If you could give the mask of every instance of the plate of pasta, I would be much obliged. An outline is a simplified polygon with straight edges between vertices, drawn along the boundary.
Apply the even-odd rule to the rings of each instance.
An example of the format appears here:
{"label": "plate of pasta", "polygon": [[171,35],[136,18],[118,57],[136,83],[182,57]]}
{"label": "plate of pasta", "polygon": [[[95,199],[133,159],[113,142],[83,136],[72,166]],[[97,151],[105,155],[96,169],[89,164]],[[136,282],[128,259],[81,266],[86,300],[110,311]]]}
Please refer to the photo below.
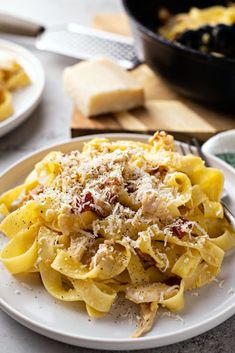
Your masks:
{"label": "plate of pasta", "polygon": [[[0,256],[0,307],[17,321],[37,332],[60,341],[89,348],[118,350],[150,348],[174,343],[199,334],[219,324],[235,313],[235,281],[233,270],[235,263],[233,252],[235,245],[235,231],[225,217],[220,201],[224,180],[222,172],[214,168],[207,168],[199,157],[190,154],[183,156],[178,151],[180,144],[164,132],[158,132],[153,136],[131,134],[114,134],[85,136],[37,152],[9,168],[0,178],[1,251]],[[231,196],[235,191],[234,180],[226,180]],[[231,199],[231,206],[234,210],[235,202]]]}

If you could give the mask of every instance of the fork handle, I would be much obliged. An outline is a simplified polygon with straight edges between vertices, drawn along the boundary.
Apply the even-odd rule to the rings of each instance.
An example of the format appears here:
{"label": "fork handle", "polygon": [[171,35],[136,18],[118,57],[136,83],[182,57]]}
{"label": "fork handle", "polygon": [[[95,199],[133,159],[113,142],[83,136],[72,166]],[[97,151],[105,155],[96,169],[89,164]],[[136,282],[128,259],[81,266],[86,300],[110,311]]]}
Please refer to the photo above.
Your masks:
{"label": "fork handle", "polygon": [[27,20],[22,19],[11,15],[0,13],[0,32],[2,32],[10,34],[20,35],[24,36],[35,37],[44,31],[45,29],[44,27],[40,25]]}

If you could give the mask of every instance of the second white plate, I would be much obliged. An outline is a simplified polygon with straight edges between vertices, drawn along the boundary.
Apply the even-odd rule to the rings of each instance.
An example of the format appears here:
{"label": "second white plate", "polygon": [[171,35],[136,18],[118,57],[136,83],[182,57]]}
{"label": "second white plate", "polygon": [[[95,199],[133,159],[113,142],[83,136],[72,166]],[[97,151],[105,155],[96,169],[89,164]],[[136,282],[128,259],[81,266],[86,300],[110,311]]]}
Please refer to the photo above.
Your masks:
{"label": "second white plate", "polygon": [[[136,339],[128,338],[135,329],[135,315],[128,314],[124,309],[120,309],[123,314],[120,319],[119,310],[115,309],[111,315],[101,319],[89,319],[82,305],[78,304],[64,303],[54,299],[47,293],[40,281],[30,277],[12,276],[0,264],[0,307],[18,322],[39,333],[57,340],[71,344],[95,349],[126,350],[151,348],[169,344],[184,340],[197,335],[210,329],[224,321],[235,313],[235,278],[234,274],[235,262],[235,257],[231,254],[225,257],[219,278],[220,283],[215,282],[196,291],[198,296],[186,292],[186,301],[184,310],[179,313],[181,317],[173,316],[164,316],[163,311],[159,311],[155,326],[146,336]],[[41,159],[51,150],[59,150],[65,152],[76,149],[81,149],[83,143],[91,139],[95,135],[80,138],[42,150],[20,161],[5,172],[0,178],[0,194],[21,182],[34,166]],[[148,137],[143,135],[113,134],[104,135],[113,139],[126,139],[146,142]],[[235,177],[232,181],[228,179],[230,195],[235,195]],[[233,206],[235,206],[235,200],[231,199]]]}
{"label": "second white plate", "polygon": [[44,87],[45,82],[45,78],[44,71],[41,64],[37,58],[29,51],[22,47],[12,42],[0,39],[0,51],[15,58],[22,66],[29,76],[32,82],[32,84],[13,93],[13,103],[14,113],[8,118],[0,122],[0,137],[6,134],[21,124],[33,111],[39,103],[41,98]]}

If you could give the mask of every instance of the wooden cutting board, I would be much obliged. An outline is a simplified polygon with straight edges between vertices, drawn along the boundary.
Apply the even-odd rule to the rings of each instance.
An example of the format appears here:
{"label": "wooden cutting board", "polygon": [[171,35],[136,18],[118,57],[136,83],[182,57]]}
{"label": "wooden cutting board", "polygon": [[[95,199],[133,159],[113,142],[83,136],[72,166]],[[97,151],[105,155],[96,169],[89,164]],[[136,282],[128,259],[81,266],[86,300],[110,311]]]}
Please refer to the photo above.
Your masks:
{"label": "wooden cutting board", "polygon": [[[75,107],[72,115],[71,126],[72,137],[95,133],[116,132],[127,132],[152,133],[157,130],[165,130],[173,134],[178,139],[184,140],[194,136],[204,141],[217,132],[235,128],[235,116],[231,114],[227,114],[215,111],[181,96],[174,91],[158,76],[144,63],[131,72],[136,79],[143,84],[147,101],[146,108],[135,109],[131,111],[106,115],[90,119],[84,117]],[[122,34],[123,35],[130,35],[130,31],[127,18],[124,14],[98,14],[93,21],[93,25],[95,28]]]}

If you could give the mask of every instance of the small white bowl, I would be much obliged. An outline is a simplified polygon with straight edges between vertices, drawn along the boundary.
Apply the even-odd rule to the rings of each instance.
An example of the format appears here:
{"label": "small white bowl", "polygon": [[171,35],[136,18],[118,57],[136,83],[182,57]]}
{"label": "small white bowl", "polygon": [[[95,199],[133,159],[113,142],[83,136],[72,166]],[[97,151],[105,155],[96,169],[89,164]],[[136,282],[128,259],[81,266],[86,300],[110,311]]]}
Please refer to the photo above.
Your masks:
{"label": "small white bowl", "polygon": [[215,155],[222,153],[234,152],[235,154],[235,128],[234,130],[230,130],[225,132],[220,133],[214,136],[204,143],[202,147],[202,150],[208,160],[212,166],[223,170],[225,177],[230,178],[234,177],[235,171],[235,169],[229,164],[224,161]]}

